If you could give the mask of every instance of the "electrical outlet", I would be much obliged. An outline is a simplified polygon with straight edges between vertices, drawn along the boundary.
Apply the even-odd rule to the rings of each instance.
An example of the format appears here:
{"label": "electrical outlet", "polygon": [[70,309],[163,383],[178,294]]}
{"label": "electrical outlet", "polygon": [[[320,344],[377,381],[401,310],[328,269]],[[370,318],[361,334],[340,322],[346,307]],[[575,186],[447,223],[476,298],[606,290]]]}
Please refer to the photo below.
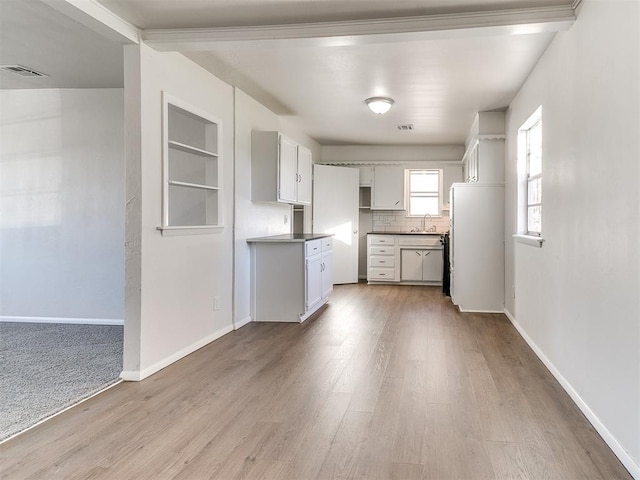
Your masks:
{"label": "electrical outlet", "polygon": [[215,296],[214,299],[214,311],[216,311],[220,310],[220,298],[219,296]]}
{"label": "electrical outlet", "polygon": [[284,224],[287,224],[288,222],[288,216],[286,213],[284,216]]}

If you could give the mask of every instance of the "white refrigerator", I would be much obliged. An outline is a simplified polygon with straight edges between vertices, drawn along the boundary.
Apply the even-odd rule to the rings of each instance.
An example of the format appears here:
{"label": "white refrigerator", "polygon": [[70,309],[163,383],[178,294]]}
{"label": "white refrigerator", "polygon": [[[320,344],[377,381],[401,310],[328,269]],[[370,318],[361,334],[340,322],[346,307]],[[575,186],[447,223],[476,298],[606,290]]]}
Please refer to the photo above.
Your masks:
{"label": "white refrigerator", "polygon": [[453,183],[450,192],[450,283],[452,301],[462,312],[504,312],[504,184]]}

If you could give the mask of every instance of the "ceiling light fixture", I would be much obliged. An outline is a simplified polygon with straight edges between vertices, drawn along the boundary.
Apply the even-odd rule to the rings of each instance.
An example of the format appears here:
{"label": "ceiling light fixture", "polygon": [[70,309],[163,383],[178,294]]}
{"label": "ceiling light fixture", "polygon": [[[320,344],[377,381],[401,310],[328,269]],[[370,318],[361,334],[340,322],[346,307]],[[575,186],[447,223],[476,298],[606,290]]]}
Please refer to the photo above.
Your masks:
{"label": "ceiling light fixture", "polygon": [[365,102],[371,111],[377,114],[383,114],[389,111],[395,100],[387,97],[372,97],[365,100]]}

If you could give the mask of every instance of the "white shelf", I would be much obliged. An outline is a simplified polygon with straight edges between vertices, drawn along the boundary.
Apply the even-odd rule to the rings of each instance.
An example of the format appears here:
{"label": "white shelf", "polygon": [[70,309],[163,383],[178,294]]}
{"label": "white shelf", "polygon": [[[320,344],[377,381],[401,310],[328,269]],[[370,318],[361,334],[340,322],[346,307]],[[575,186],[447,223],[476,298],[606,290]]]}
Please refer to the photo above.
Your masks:
{"label": "white shelf", "polygon": [[177,181],[168,181],[169,185],[179,186],[193,188],[209,190],[217,191],[219,188],[217,187],[199,184]]}
{"label": "white shelf", "polygon": [[224,228],[223,225],[200,225],[198,226],[183,226],[155,227],[160,231],[163,236],[172,236],[195,235],[208,234],[220,232]]}
{"label": "white shelf", "polygon": [[172,235],[186,235],[216,233],[222,231],[223,211],[221,158],[218,153],[220,149],[221,129],[221,122],[206,112],[201,110],[163,92],[163,206],[162,225],[158,228],[163,236]]}
{"label": "white shelf", "polygon": [[200,156],[213,158],[217,158],[219,156],[212,152],[175,141],[169,140],[168,145],[170,148],[178,150]]}

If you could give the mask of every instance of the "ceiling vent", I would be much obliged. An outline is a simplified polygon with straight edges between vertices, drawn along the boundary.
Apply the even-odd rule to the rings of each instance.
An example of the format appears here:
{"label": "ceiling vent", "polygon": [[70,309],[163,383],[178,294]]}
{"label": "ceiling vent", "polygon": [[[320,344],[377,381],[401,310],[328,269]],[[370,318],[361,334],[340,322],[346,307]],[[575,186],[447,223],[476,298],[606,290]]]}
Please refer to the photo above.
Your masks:
{"label": "ceiling vent", "polygon": [[397,125],[397,129],[401,131],[413,131],[414,129],[414,125],[412,124],[406,124],[402,125]]}
{"label": "ceiling vent", "polygon": [[17,64],[15,65],[0,65],[0,70],[2,70],[13,73],[25,77],[48,77],[48,75],[26,67]]}

